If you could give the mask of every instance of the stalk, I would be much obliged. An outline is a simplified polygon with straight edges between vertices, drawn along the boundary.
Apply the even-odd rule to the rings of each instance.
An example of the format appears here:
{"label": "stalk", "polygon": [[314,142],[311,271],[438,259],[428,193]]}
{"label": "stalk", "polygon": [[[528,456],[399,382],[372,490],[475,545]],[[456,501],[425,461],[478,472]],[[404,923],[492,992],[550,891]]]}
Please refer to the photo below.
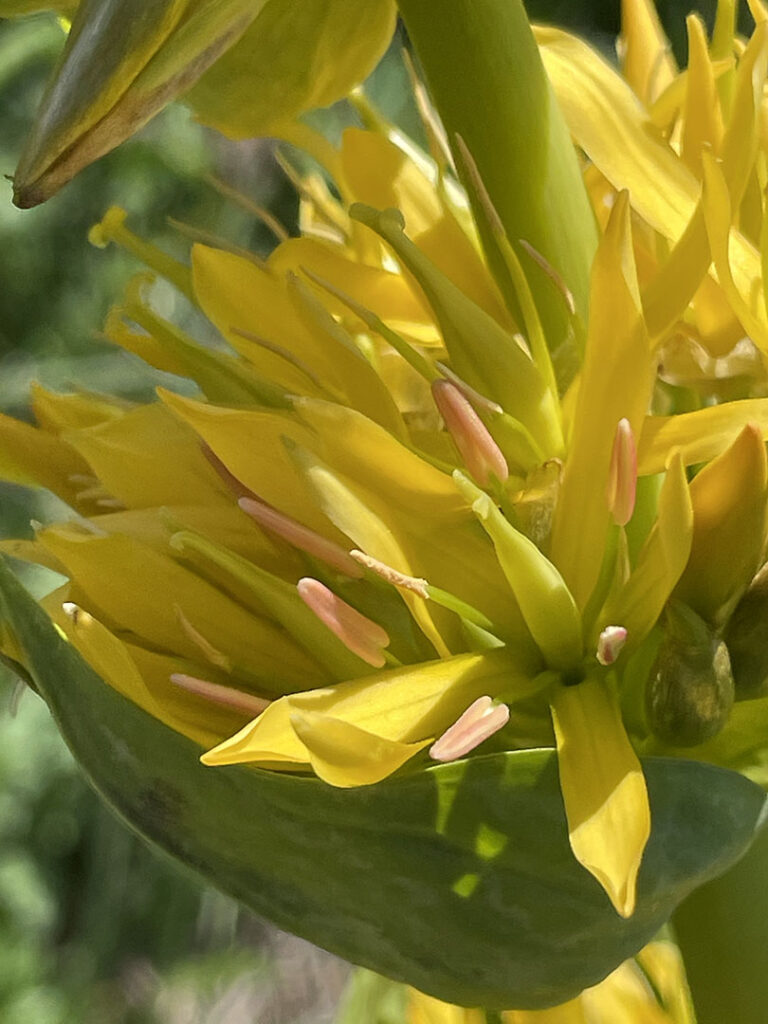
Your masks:
{"label": "stalk", "polygon": [[[543,255],[572,291],[578,313],[586,318],[589,272],[597,241],[596,227],[573,145],[548,80],[521,0],[399,0],[399,7],[425,73],[434,100],[443,121],[461,174],[466,174],[456,140],[460,135],[472,156],[509,239],[516,248],[522,238]],[[556,348],[569,331],[567,311],[546,274],[526,254],[521,255],[550,348]],[[506,294],[510,293],[508,274],[468,179],[466,180],[488,259]]]}
{"label": "stalk", "polygon": [[768,1011],[768,830],[764,828],[747,855],[722,877],[700,888],[684,901],[672,920],[684,961],[695,1008],[697,1024],[765,1024]]}

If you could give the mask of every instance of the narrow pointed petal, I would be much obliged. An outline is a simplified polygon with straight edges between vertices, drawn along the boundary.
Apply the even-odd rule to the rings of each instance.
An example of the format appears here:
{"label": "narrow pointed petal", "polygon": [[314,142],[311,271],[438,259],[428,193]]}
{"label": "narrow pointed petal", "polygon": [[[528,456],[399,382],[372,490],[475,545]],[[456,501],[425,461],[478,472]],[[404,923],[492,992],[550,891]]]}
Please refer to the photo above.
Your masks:
{"label": "narrow pointed petal", "polygon": [[604,610],[603,620],[620,622],[626,627],[629,641],[633,647],[642,642],[656,622],[687,564],[693,536],[693,510],[683,460],[678,452],[670,462],[659,500],[657,520],[639,554],[634,568],[624,586],[610,598]]}
{"label": "narrow pointed petal", "polygon": [[291,725],[291,715],[296,711],[321,713],[391,741],[408,744],[432,739],[443,732],[481,695],[502,695],[506,703],[525,699],[541,691],[544,684],[541,679],[523,673],[508,651],[500,649],[478,654],[464,654],[452,658],[385,670],[368,677],[313,691],[294,694],[276,701],[256,720],[203,756],[205,764],[251,763],[267,767],[288,764],[308,766],[308,752]]}
{"label": "narrow pointed petal", "polygon": [[631,917],[635,906],[637,877],[644,850],[650,835],[650,812],[645,781],[640,763],[628,739],[616,699],[605,681],[597,677],[589,678],[575,686],[559,687],[552,698],[552,712],[557,744],[561,785],[568,821],[570,841],[575,856],[603,887],[617,912],[623,917]]}
{"label": "narrow pointed petal", "polygon": [[668,417],[645,417],[638,447],[638,467],[640,475],[646,476],[664,471],[670,455],[676,448],[679,452],[685,465],[708,462],[724,452],[746,426],[753,423],[764,439],[768,439],[768,399],[758,398],[734,401]]}
{"label": "narrow pointed petal", "polygon": [[[574,415],[571,446],[566,462],[552,528],[551,559],[558,567],[580,608],[584,607],[597,581],[610,522],[609,504],[606,499],[617,423],[626,418],[629,432],[638,432],[648,407],[655,372],[641,307],[632,247],[629,198],[625,193],[619,198],[612,211],[593,266],[588,339]],[[630,504],[631,452],[627,452],[621,485],[622,507]]]}
{"label": "narrow pointed petal", "polygon": [[622,0],[621,11],[621,46],[622,68],[624,77],[639,97],[648,105],[665,89],[669,86],[677,74],[677,70],[669,41],[666,36],[652,0]]}
{"label": "narrow pointed petal", "polygon": [[318,712],[293,710],[290,717],[291,726],[307,751],[311,767],[323,781],[341,788],[373,784],[389,776],[429,743],[429,739],[406,743],[387,739],[352,724]]}
{"label": "narrow pointed petal", "polygon": [[764,556],[766,540],[766,514],[768,506],[768,464],[765,445],[759,431],[747,425],[729,449],[699,472],[690,486],[694,527],[690,557],[675,594],[708,621],[715,623],[731,609],[756,573]]}

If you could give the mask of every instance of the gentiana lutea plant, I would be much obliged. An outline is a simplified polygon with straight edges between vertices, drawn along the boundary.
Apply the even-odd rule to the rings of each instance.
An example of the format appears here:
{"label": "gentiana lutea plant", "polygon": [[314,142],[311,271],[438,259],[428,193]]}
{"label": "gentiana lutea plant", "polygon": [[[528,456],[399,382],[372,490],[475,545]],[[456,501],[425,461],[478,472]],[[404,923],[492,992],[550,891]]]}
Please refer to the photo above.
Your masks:
{"label": "gentiana lutea plant", "polygon": [[[651,942],[687,895],[738,861],[763,826],[768,738],[768,587],[765,580],[768,315],[764,282],[768,13],[754,0],[751,38],[736,35],[734,3],[721,0],[711,40],[699,16],[688,17],[689,67],[678,69],[650,0],[625,0],[618,69],[583,41],[555,28],[530,28],[518,0],[399,3],[426,81],[413,77],[429,151],[420,150],[356,91],[350,100],[359,120],[334,146],[297,119],[303,110],[341,98],[375,65],[394,27],[394,5],[337,0],[201,3],[128,4],[83,2],[72,15],[71,36],[15,177],[19,205],[39,203],[182,91],[200,117],[234,138],[265,133],[309,150],[314,164],[288,164],[300,198],[300,236],[282,237],[266,261],[222,243],[193,245],[186,264],[133,234],[126,211],[113,207],[92,230],[94,244],[124,246],[144,265],[103,328],[110,341],[180,379],[145,406],[102,395],[32,390],[35,425],[0,419],[0,468],[7,479],[53,490],[73,512],[2,549],[60,573],[67,581],[35,606],[5,569],[2,579],[2,651],[49,704],[71,748],[106,799],[139,831],[272,920],[412,988],[403,1013],[416,1022],[693,1022],[681,959],[670,940]],[[700,1024],[763,1021],[765,981],[753,951],[692,896],[678,916],[678,936]],[[187,335],[152,306],[158,276],[173,284],[219,334],[216,345]]]}

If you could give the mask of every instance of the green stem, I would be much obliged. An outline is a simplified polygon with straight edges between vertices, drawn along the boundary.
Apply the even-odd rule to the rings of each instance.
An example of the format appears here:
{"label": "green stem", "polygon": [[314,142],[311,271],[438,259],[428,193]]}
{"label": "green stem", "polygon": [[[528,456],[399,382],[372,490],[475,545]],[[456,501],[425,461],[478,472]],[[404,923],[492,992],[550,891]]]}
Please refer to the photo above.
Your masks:
{"label": "green stem", "polygon": [[503,1016],[501,1011],[491,1010],[486,1010],[485,1013],[486,1024],[503,1024]]}
{"label": "green stem", "polygon": [[673,919],[676,936],[684,959],[698,1024],[723,1024],[728,1021],[743,1024],[766,1024],[768,1010],[768,829],[764,829],[746,856],[725,875],[697,890],[680,906]]}
{"label": "green stem", "polygon": [[[580,315],[586,317],[589,272],[597,240],[596,228],[573,145],[549,83],[521,0],[399,0],[399,7],[419,57],[461,169],[465,170],[456,147],[457,134],[463,138],[513,246],[524,238],[554,267],[572,292]],[[525,268],[550,347],[557,347],[568,331],[568,314],[546,273],[531,260],[525,259]],[[500,282],[508,282],[508,276],[481,209],[474,209],[488,257]]]}

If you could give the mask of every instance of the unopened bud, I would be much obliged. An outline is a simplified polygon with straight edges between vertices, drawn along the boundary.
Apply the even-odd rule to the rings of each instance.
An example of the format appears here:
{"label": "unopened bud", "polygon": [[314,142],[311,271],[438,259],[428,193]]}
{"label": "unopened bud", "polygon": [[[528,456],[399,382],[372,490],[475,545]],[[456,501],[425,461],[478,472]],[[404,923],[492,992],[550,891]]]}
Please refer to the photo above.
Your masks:
{"label": "unopened bud", "polygon": [[735,686],[736,700],[745,700],[768,696],[768,564],[760,570],[747,591],[739,602],[724,631],[724,638],[729,651]]}
{"label": "unopened bud", "polygon": [[725,725],[734,701],[734,683],[727,645],[691,610],[681,605],[668,609],[668,632],[661,644],[647,685],[646,705],[649,724],[654,734],[664,742],[681,747],[696,746],[715,736]]}

